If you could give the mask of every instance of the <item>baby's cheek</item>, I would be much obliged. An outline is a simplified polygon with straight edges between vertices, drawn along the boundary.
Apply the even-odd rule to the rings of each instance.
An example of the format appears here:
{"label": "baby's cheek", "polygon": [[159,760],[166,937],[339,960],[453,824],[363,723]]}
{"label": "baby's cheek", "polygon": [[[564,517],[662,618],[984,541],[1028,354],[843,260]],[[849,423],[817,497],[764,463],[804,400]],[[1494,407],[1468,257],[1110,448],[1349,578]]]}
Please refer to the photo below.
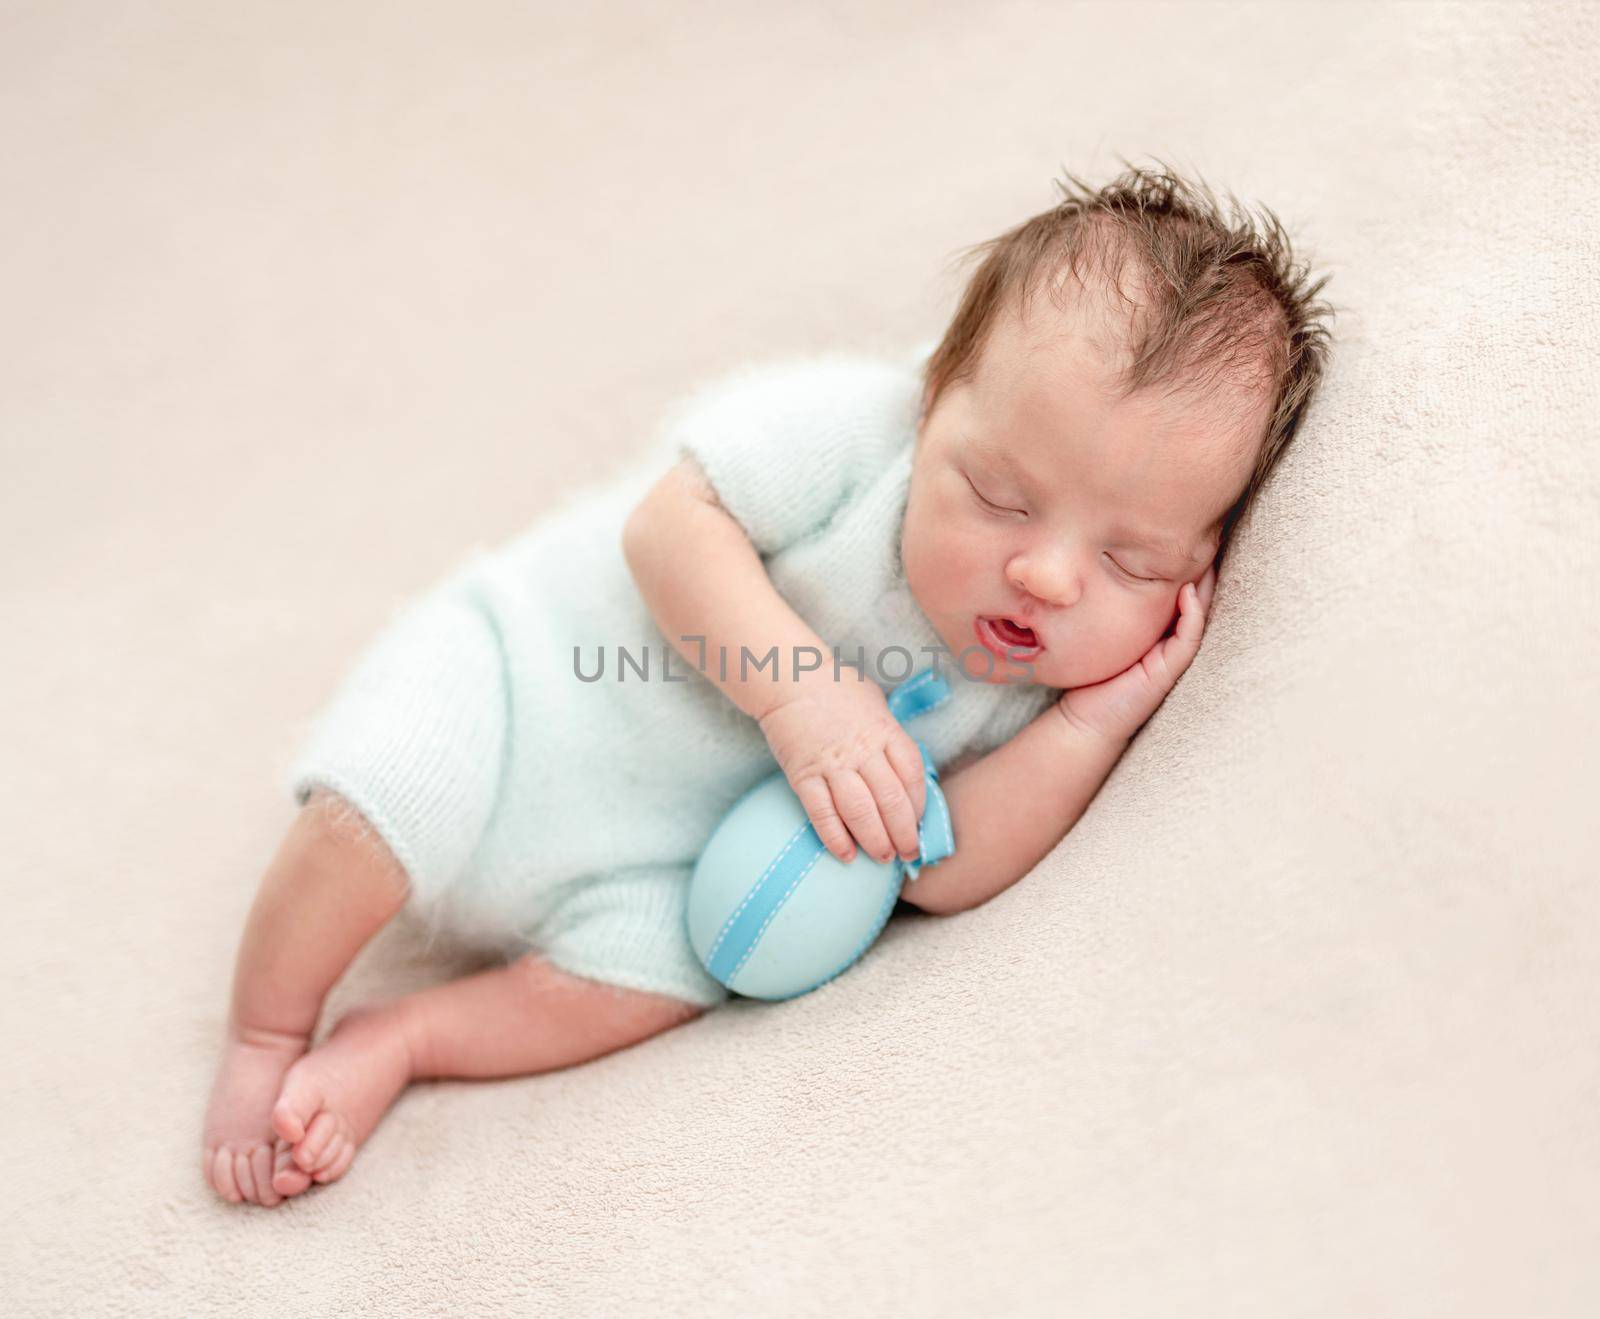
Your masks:
{"label": "baby's cheek", "polygon": [[1152,592],[1146,599],[1129,602],[1120,616],[1116,630],[1118,653],[1131,663],[1142,657],[1162,635],[1173,617],[1173,603],[1176,593]]}

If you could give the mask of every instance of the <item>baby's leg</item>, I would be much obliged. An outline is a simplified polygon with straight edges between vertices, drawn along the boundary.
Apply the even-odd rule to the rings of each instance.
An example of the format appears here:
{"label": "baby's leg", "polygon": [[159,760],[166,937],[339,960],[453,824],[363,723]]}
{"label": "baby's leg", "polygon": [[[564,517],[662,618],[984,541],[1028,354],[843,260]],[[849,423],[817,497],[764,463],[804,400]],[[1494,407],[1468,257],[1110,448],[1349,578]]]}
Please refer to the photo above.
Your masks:
{"label": "baby's leg", "polygon": [[408,878],[380,838],[339,797],[319,792],[300,810],[265,873],[239,944],[223,1055],[208,1104],[203,1137],[203,1172],[222,1197],[272,1205],[309,1184],[309,1178],[280,1179],[288,1191],[274,1189],[274,1172],[288,1163],[288,1149],[273,1132],[271,1116],[286,1071],[306,1050],[326,994],[364,944],[405,904]]}
{"label": "baby's leg", "polygon": [[533,953],[512,963],[384,1003],[359,1007],[342,1018],[326,1042],[290,1067],[272,1120],[279,1135],[292,1143],[293,1165],[280,1172],[275,1182],[289,1188],[309,1171],[319,1183],[338,1179],[394,1100],[412,1079],[484,1079],[544,1072],[584,1062],[642,1040],[701,1014],[702,1007],[669,997],[614,987],[567,974]]}

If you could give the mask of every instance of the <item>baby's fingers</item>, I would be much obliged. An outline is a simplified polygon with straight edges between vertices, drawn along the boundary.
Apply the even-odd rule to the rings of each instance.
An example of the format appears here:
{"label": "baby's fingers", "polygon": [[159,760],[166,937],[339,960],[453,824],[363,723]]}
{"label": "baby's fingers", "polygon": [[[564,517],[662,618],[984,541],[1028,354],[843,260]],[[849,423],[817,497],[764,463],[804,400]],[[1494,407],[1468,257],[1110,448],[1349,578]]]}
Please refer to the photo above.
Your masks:
{"label": "baby's fingers", "polygon": [[855,853],[853,841],[837,810],[827,781],[820,777],[810,777],[793,786],[811,824],[824,846],[841,861],[847,863],[853,860]]}
{"label": "baby's fingers", "polygon": [[[916,812],[905,787],[886,757],[872,757],[858,771],[871,791],[893,847],[905,860],[915,859],[920,853]],[[886,861],[892,858],[892,852],[874,851],[877,860]]]}
{"label": "baby's fingers", "polygon": [[1204,611],[1199,602],[1197,587],[1192,583],[1186,583],[1181,590],[1179,600],[1180,616],[1176,634],[1179,638],[1192,643],[1197,643],[1204,626]]}
{"label": "baby's fingers", "polygon": [[[829,782],[835,804],[850,832],[866,852],[881,861],[891,859],[893,851],[874,790],[857,770],[845,770],[832,775]],[[892,779],[885,764],[883,774]],[[904,807],[909,812],[909,801]]]}
{"label": "baby's fingers", "polygon": [[1204,610],[1200,603],[1197,589],[1193,583],[1185,583],[1179,594],[1180,615],[1173,636],[1163,643],[1160,652],[1161,661],[1169,672],[1169,678],[1172,683],[1183,673],[1198,651],[1205,624]]}
{"label": "baby's fingers", "polygon": [[906,735],[898,738],[891,738],[886,748],[886,757],[901,781],[913,805],[917,821],[921,820],[926,808],[926,782],[924,765],[921,750],[913,739]]}

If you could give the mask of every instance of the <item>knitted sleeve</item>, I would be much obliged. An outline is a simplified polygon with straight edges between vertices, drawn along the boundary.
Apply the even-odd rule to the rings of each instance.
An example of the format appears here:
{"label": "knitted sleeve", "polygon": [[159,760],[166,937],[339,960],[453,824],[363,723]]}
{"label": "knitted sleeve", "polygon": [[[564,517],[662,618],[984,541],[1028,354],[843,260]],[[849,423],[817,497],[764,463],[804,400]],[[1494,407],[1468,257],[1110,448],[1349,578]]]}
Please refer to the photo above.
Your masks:
{"label": "knitted sleeve", "polygon": [[414,895],[425,902],[433,900],[464,871],[486,827],[498,793],[507,728],[504,658],[495,626],[473,595],[470,564],[400,610],[367,646],[315,718],[287,772],[285,787],[302,806],[316,786],[331,789],[355,807],[379,834],[408,874]]}
{"label": "knitted sleeve", "polygon": [[905,372],[870,359],[839,356],[787,361],[743,367],[690,394],[670,412],[662,430],[674,459],[691,456],[706,475],[724,507],[744,529],[759,553],[768,556],[825,527],[838,510],[880,469],[894,443],[903,441],[915,419],[908,417]]}

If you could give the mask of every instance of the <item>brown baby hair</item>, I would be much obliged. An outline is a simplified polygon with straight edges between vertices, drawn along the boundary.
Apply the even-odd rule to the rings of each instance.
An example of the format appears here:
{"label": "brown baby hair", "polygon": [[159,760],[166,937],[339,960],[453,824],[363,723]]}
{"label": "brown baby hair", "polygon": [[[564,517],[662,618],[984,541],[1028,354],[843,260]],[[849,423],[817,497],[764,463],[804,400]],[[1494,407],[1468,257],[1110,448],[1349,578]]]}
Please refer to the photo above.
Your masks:
{"label": "brown baby hair", "polygon": [[[1098,189],[1065,172],[1060,203],[1000,235],[962,251],[958,263],[980,254],[984,258],[967,283],[956,313],[923,369],[923,418],[930,414],[945,389],[975,372],[990,328],[1003,308],[1024,306],[1042,281],[1058,306],[1064,305],[1065,273],[1086,289],[1094,275],[1130,309],[1127,363],[1120,381],[1123,397],[1144,388],[1258,379],[1264,369],[1275,392],[1270,418],[1249,482],[1223,520],[1217,555],[1219,561],[1235,527],[1294,436],[1322,377],[1329,350],[1332,307],[1317,298],[1328,276],[1313,280],[1306,264],[1297,260],[1278,216],[1263,206],[1254,215],[1230,194],[1226,210],[1204,182],[1185,180],[1164,165],[1137,168],[1124,160],[1125,171]],[[1136,305],[1125,289],[1130,266],[1141,293]]]}

